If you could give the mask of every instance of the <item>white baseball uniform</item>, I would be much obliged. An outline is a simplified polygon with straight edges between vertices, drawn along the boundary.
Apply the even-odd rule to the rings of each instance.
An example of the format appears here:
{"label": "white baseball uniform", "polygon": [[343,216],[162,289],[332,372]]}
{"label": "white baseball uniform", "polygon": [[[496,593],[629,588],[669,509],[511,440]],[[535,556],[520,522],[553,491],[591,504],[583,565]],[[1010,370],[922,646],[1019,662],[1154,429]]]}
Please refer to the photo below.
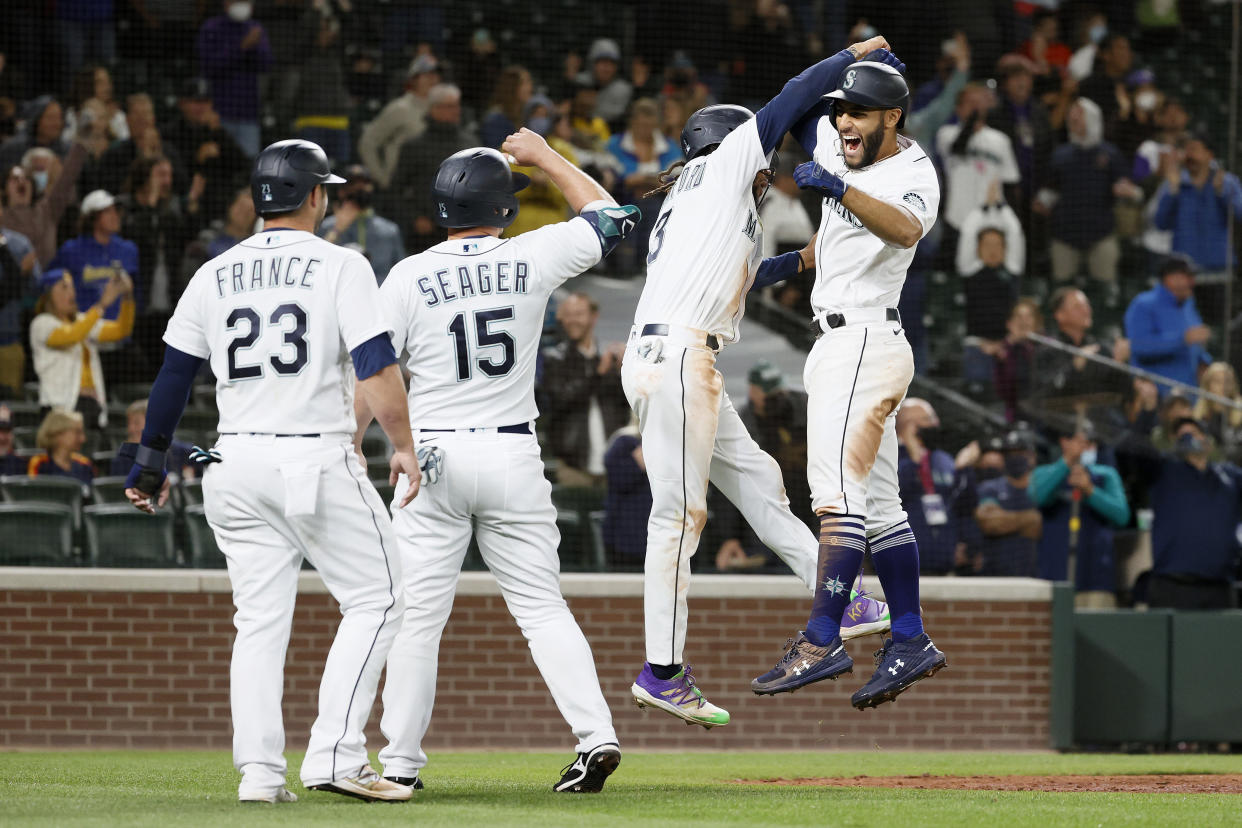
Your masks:
{"label": "white baseball uniform", "polygon": [[[815,342],[805,366],[804,385],[808,394],[808,479],[816,512],[864,516],[869,537],[906,519],[898,491],[895,415],[913,376],[913,354],[899,322],[886,319],[886,309],[895,309],[916,249],[891,246],[870,231],[836,199],[824,199],[816,251],[817,275],[810,302],[821,325],[829,314],[840,313],[847,324],[828,330]],[[840,140],[828,117],[818,120],[814,161],[869,196],[906,209],[921,225],[924,236],[934,224],[939,203],[939,187],[933,164],[917,143],[899,135],[897,153],[858,171],[847,167],[841,154]]]}
{"label": "white baseball uniform", "polygon": [[309,559],[340,606],[343,616],[322,674],[318,714],[300,773],[307,786],[354,776],[368,762],[363,733],[389,646],[401,619],[400,569],[395,540],[378,494],[358,466],[352,451],[354,420],[350,350],[388,330],[380,314],[375,276],[365,257],[304,232],[278,229],[260,232],[199,268],[181,298],[163,336],[168,346],[209,361],[217,379],[221,463],[208,465],[203,483],[206,516],[227,562],[237,613],[230,683],[235,765],[242,773],[241,791],[284,786],[286,771],[281,705],[284,664],[302,559]]}
{"label": "white baseball uniform", "polygon": [[756,174],[768,166],[754,117],[729,133],[713,152],[687,163],[662,205],[650,239],[646,284],[638,305],[622,369],[623,387],[639,421],[652,500],[645,564],[645,621],[647,661],[653,664],[680,664],[683,660],[690,567],[705,521],[708,478],[741,512],[762,542],[778,554],[811,590],[816,580],[818,543],[808,528],[791,513],[778,464],[751,439],[724,389],[707,336],[736,342],[745,298],[761,260],[761,228],[751,188]]}
{"label": "white baseball uniform", "polygon": [[[608,707],[600,688],[590,647],[560,592],[556,513],[532,423],[538,413],[534,398],[534,373],[547,300],[557,287],[602,259],[601,242],[589,220],[579,217],[506,239],[479,237],[445,241],[394,266],[380,291],[397,352],[408,350],[410,417],[419,445],[431,443],[444,449],[440,481],[425,486],[405,510],[392,510],[404,567],[406,607],[402,628],[389,655],[381,729],[389,743],[379,754],[386,776],[415,777],[428,760],[422,746],[434,703],[439,645],[472,532],[560,712],[576,736],[580,753],[617,740]],[[408,482],[402,476],[394,497],[399,501]]]}

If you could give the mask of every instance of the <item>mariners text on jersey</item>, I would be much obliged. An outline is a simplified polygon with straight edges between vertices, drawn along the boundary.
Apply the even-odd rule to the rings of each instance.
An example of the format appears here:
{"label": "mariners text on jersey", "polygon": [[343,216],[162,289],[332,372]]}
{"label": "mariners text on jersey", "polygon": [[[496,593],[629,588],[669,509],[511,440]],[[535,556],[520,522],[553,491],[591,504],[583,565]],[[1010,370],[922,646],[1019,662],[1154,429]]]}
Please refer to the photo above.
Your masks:
{"label": "mariners text on jersey", "polygon": [[228,290],[229,295],[261,290],[266,288],[295,287],[312,290],[316,267],[323,263],[319,258],[311,257],[304,259],[298,256],[280,257],[271,255],[252,259],[249,263],[238,261],[215,268],[215,279],[218,298],[223,298]]}
{"label": "mariners text on jersey", "polygon": [[531,268],[525,260],[503,260],[481,261],[439,269],[430,274],[420,276],[415,279],[418,291],[424,297],[424,303],[428,308],[460,299],[497,294],[528,294],[528,281]]}

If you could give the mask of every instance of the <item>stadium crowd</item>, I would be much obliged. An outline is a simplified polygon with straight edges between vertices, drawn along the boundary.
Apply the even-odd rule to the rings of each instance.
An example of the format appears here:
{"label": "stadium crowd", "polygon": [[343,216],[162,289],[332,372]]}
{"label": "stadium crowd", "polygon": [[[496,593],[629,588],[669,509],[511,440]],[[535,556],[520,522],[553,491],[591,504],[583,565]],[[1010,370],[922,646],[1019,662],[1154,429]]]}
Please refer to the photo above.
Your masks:
{"label": "stadium crowd", "polygon": [[[320,143],[347,179],[320,234],[365,252],[382,282],[392,264],[443,237],[430,217],[429,181],[443,157],[528,126],[652,220],[659,173],[681,157],[677,138],[689,113],[711,102],[761,105],[787,76],[842,45],[883,31],[909,65],[912,97],[905,130],[936,160],[944,189],[940,219],[910,273],[900,308],[918,368],[1002,423],[985,439],[943,428],[931,401],[910,399],[900,413],[902,491],[928,573],[1065,576],[1072,561],[1083,601],[1107,604],[1134,585],[1118,574],[1119,537],[1151,532],[1151,574],[1132,592],[1151,601],[1219,601],[1235,576],[1242,489],[1242,400],[1235,371],[1219,357],[1230,352],[1235,215],[1242,210],[1242,184],[1219,160],[1225,104],[1174,69],[1215,20],[1210,2],[1040,0],[978,4],[949,2],[935,22],[903,0],[880,12],[866,4],[732,0],[699,4],[703,26],[687,36],[665,4],[638,2],[619,28],[610,11],[571,3],[457,4],[403,0],[61,0],[54,4],[10,4],[0,19],[0,396],[39,404],[39,426],[17,427],[9,409],[0,410],[0,466],[6,472],[91,479],[123,436],[107,412],[141,415],[141,395],[162,360],[161,332],[194,269],[250,234],[257,224],[247,184],[250,160],[268,141],[297,135]],[[592,297],[573,293],[550,309],[540,372],[541,432],[563,509],[583,515],[614,567],[640,566],[649,501],[641,445],[619,387],[620,345],[596,341]],[[783,468],[792,504],[806,513],[804,400],[773,365],[761,362],[750,373],[746,425]],[[818,221],[819,202],[796,189],[791,174],[800,151],[789,141],[762,209],[766,256],[803,247]],[[734,510],[720,498],[699,565],[746,571],[776,566]],[[524,169],[533,179],[509,235],[566,218],[567,202],[536,170]],[[752,296],[792,319],[806,318],[812,273]],[[600,267],[614,277],[641,275],[648,229],[641,229]],[[1118,370],[1102,357],[1184,384],[1181,390]],[[1195,387],[1235,401],[1235,408],[1196,394]],[[1043,334],[1074,350],[1052,347],[1029,335]]]}

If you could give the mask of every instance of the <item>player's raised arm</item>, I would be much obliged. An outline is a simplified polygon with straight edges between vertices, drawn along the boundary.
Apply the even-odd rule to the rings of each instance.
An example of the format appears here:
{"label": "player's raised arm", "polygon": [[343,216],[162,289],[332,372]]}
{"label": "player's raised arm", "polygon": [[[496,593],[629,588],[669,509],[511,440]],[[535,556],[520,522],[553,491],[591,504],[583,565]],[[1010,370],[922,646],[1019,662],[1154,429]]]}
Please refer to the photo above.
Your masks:
{"label": "player's raised arm", "polygon": [[[901,63],[888,50],[888,42],[881,35],[853,45],[809,67],[786,83],[782,90],[757,113],[757,126],[764,153],[769,153],[779,145],[784,134],[796,125],[807,112],[816,106],[824,95],[836,87],[840,73],[848,66],[871,55],[878,50],[884,50],[883,60],[895,66]],[[802,137],[795,135],[797,139],[805,145]]]}

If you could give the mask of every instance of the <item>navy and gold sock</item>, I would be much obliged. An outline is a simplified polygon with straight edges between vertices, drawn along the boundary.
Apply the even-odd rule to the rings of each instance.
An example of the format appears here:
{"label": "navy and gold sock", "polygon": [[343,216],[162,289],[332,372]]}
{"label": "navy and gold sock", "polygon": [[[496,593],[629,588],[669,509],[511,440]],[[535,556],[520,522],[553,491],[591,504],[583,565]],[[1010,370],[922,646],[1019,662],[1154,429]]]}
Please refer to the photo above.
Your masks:
{"label": "navy and gold sock", "polygon": [[818,579],[805,635],[813,645],[826,646],[839,635],[841,620],[850,601],[851,588],[860,570],[867,543],[863,518],[852,515],[821,515],[820,520],[820,533]]}
{"label": "navy and gold sock", "polygon": [[919,592],[919,560],[917,543],[907,521],[902,522],[883,531],[869,539],[873,565],[884,592],[889,608],[892,626],[891,635],[894,642],[900,642],[919,636],[924,630],[921,615]]}

